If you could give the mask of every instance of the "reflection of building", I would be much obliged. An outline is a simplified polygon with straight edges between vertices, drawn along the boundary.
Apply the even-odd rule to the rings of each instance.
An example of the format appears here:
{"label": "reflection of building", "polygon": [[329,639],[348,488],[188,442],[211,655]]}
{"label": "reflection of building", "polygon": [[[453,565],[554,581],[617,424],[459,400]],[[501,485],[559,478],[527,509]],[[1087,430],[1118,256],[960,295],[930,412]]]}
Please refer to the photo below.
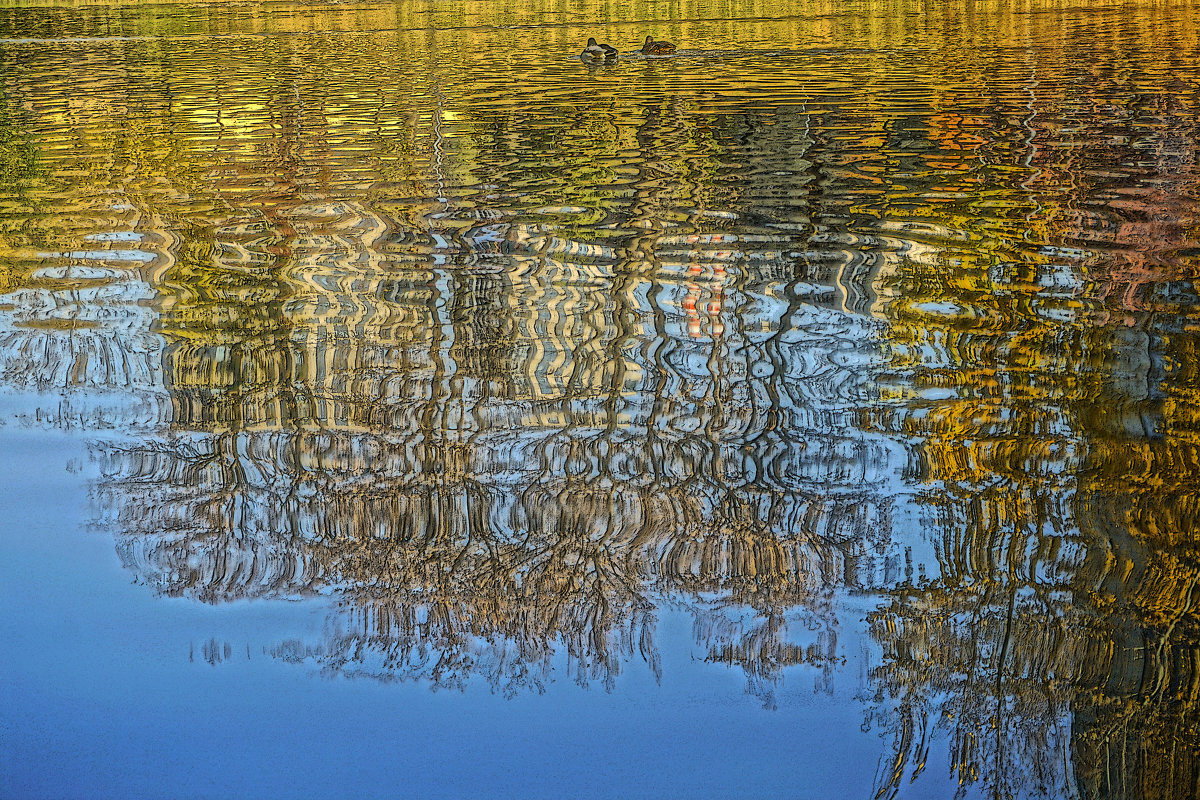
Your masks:
{"label": "reflection of building", "polygon": [[51,407],[21,408],[18,413],[29,422],[98,430],[123,425],[129,417],[154,427],[169,417],[167,396],[162,384],[162,339],[154,333],[153,288],[145,281],[148,263],[170,263],[179,243],[158,218],[142,213],[123,200],[108,199],[103,206],[79,217],[86,232],[74,242],[48,241],[17,247],[5,254],[13,285],[3,288],[4,303],[11,311],[0,317],[0,383],[11,389],[32,393],[49,392],[61,398]]}

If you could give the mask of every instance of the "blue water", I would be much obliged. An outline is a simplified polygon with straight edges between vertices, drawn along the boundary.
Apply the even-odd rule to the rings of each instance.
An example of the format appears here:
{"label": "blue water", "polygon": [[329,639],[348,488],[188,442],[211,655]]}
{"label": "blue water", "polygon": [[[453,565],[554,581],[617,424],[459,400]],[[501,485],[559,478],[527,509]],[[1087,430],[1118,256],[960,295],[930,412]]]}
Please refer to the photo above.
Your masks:
{"label": "blue water", "polygon": [[[5,426],[6,491],[0,498],[0,607],[0,670],[4,675],[3,796],[27,798],[232,797],[565,797],[816,797],[869,795],[881,744],[878,733],[862,730],[862,669],[870,654],[861,637],[844,645],[847,661],[830,691],[815,691],[816,676],[796,668],[778,694],[776,711],[765,711],[737,671],[704,662],[693,650],[687,615],[667,612],[658,625],[663,677],[659,683],[645,664],[631,664],[610,691],[582,689],[564,676],[536,692],[507,697],[483,687],[433,692],[424,684],[324,676],[307,665],[282,664],[262,652],[267,642],[320,635],[330,604],[325,598],[286,602],[245,601],[213,606],[157,597],[129,580],[106,533],[87,528],[89,458],[81,437]],[[863,601],[849,600],[843,610],[850,630],[862,624],[852,616]],[[204,645],[216,641],[219,664],[205,661]]]}

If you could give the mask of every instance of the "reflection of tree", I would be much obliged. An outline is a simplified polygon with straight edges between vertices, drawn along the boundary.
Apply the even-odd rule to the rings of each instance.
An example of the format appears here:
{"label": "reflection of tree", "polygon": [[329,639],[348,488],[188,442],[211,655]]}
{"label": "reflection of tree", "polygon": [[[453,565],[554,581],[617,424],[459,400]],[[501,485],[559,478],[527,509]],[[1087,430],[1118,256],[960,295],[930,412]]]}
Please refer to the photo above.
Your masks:
{"label": "reflection of tree", "polygon": [[1063,770],[1070,742],[1069,705],[1072,673],[1081,654],[1076,652],[1081,618],[1065,601],[1049,602],[1045,594],[1027,586],[996,584],[951,590],[932,585],[872,615],[872,633],[885,643],[885,664],[875,674],[879,690],[892,696],[880,720],[893,731],[895,754],[879,778],[880,796],[889,796],[926,769],[929,748],[937,730],[945,731],[949,741],[950,767],[966,793],[968,786],[981,782],[989,796],[1004,797],[1028,795],[1070,796],[1069,775]]}
{"label": "reflection of tree", "polygon": [[[834,77],[757,74],[768,88],[749,90],[714,61],[710,91],[679,90],[666,66],[632,91],[595,81],[582,90],[522,71],[521,52],[501,65],[470,62],[502,36],[491,22],[452,38],[427,22],[447,10],[415,4],[361,11],[380,30],[399,23],[424,32],[404,60],[379,56],[406,46],[385,37],[265,36],[262,47],[199,60],[175,39],[88,48],[86,64],[45,54],[8,63],[0,106],[0,173],[20,183],[22,203],[74,203],[59,228],[18,216],[0,232],[17,254],[0,267],[0,290],[52,310],[5,334],[3,376],[12,386],[148,388],[169,398],[156,445],[106,448],[98,494],[118,527],[121,559],[157,591],[209,601],[334,593],[340,601],[321,642],[281,642],[274,653],[338,671],[459,686],[477,675],[504,693],[543,686],[563,658],[577,680],[610,684],[628,659],[643,658],[656,673],[655,610],[670,602],[690,611],[704,658],[739,668],[766,705],[788,665],[814,665],[828,686],[838,655],[835,588],[891,591],[869,626],[883,650],[874,712],[894,737],[895,758],[879,778],[884,795],[927,768],[932,739],[945,733],[964,792],[1069,794],[1072,780],[1099,796],[1195,795],[1195,567],[1194,406],[1194,328],[1145,319],[1144,312],[1189,317],[1195,234],[1173,209],[1195,195],[1194,107],[1184,92],[1068,78],[1078,63],[1050,60],[1026,87],[987,76],[994,54],[954,53],[935,64],[905,60],[857,77],[854,98]],[[76,316],[78,290],[101,285],[142,302],[138,334]],[[146,261],[117,274],[85,248],[94,232],[146,234]],[[30,13],[49,36],[69,34],[70,12],[122,26],[189,24],[94,7]],[[934,531],[936,575],[898,564],[914,516]],[[805,37],[796,22],[742,22],[736,36]],[[63,130],[78,146],[41,157],[32,142]],[[1027,27],[988,35],[1028,53]],[[521,32],[561,50],[564,27]],[[922,68],[921,103],[894,76]],[[521,105],[494,88],[504,82],[531,86]],[[255,30],[290,30],[297,22],[266,15]],[[1141,180],[1158,187],[1133,199],[1115,196]],[[829,36],[847,15],[811,21]],[[878,57],[844,53],[848,64],[871,67]],[[93,91],[74,91],[84,69]]]}
{"label": "reflection of tree", "polygon": [[[753,112],[706,119],[679,101],[641,108],[631,138],[620,126],[596,125],[589,113],[532,126],[509,108],[490,115],[436,108],[436,133],[406,128],[381,137],[380,154],[400,142],[411,165],[436,158],[437,204],[401,203],[373,188],[366,199],[298,200],[346,184],[350,166],[328,144],[324,102],[310,102],[313,78],[292,52],[264,55],[273,146],[253,152],[241,147],[258,114],[231,114],[236,98],[218,98],[217,114],[233,154],[224,178],[205,188],[192,174],[171,176],[233,208],[207,214],[205,234],[186,237],[152,273],[174,434],[155,447],[110,450],[100,493],[123,531],[120,553],[132,570],[164,592],[213,601],[338,591],[345,604],[322,645],[288,645],[334,669],[458,682],[481,670],[498,686],[540,677],[551,651],[566,653],[583,678],[611,681],[623,659],[638,651],[654,666],[652,598],[691,596],[708,658],[744,668],[766,703],[785,665],[834,662],[837,638],[832,628],[804,649],[786,640],[795,607],[806,604],[829,627],[828,588],[857,574],[864,549],[885,545],[889,505],[866,482],[893,457],[888,445],[856,435],[846,406],[869,394],[869,376],[833,360],[871,347],[872,328],[862,320],[821,308],[834,268],[824,259],[784,256],[804,243],[815,148],[802,112],[780,111],[768,126]],[[513,166],[514,149],[543,172],[529,197],[508,204],[475,184],[528,181]],[[593,173],[607,155],[631,144],[640,150],[637,173],[615,172],[616,191]],[[386,176],[418,198],[432,194],[411,172]],[[735,178],[727,164],[730,150],[754,168]],[[172,77],[149,69],[144,76],[157,86]],[[797,177],[796,189],[777,191],[784,174]],[[697,301],[711,321],[692,324]],[[174,120],[178,109],[168,101],[158,112]]]}
{"label": "reflection of tree", "polygon": [[[108,452],[102,492],[124,532],[119,550],[130,568],[164,592],[213,601],[250,596],[285,596],[337,589],[347,612],[331,621],[331,637],[308,653],[329,668],[397,676],[409,674],[452,684],[465,680],[475,664],[496,685],[539,684],[553,651],[567,656],[580,679],[613,680],[623,659],[638,652],[658,669],[652,638],[654,597],[711,595],[698,614],[717,621],[723,608],[755,608],[765,615],[763,626],[711,626],[706,645],[713,660],[744,667],[766,702],[781,667],[794,663],[828,663],[837,648],[832,630],[821,649],[802,653],[787,644],[782,612],[815,597],[825,579],[840,577],[842,554],[825,536],[840,528],[851,551],[863,512],[849,496],[845,507],[814,502],[794,492],[761,492],[754,502],[703,477],[687,451],[704,443],[682,439],[658,450],[664,480],[642,479],[638,441],[582,443],[556,436],[525,443],[507,431],[478,436],[470,448],[435,443],[419,430],[412,436],[342,432],[224,434],[178,445]],[[127,492],[150,493],[153,502],[134,504],[121,498]],[[610,469],[622,463],[635,468],[627,473]]]}
{"label": "reflection of tree", "polygon": [[[1200,558],[1196,433],[1200,410],[1194,391],[1200,372],[1197,367],[1198,344],[1194,333],[1155,331],[1151,362],[1176,364],[1171,371],[1152,369],[1147,383],[1157,391],[1121,398],[1126,402],[1097,421],[1096,429],[1103,434],[1092,446],[1087,465],[1090,477],[1080,501],[1090,510],[1089,533],[1106,545],[1104,566],[1095,576],[1097,611],[1106,617],[1106,636],[1092,650],[1076,704],[1074,749],[1081,783],[1097,796],[1116,798],[1168,798],[1196,796],[1200,789]],[[1127,482],[1116,490],[1107,477],[1122,475]]]}
{"label": "reflection of tree", "polygon": [[[1196,548],[1195,491],[1190,471],[1161,467],[1192,459],[1191,447],[1165,437],[1145,440],[1141,424],[1109,411],[1107,425],[1090,428],[1094,438],[1078,448],[1084,457],[1056,468],[1039,458],[1042,474],[1024,471],[1029,461],[975,433],[977,444],[938,476],[944,486],[964,495],[958,498],[929,497],[940,509],[955,510],[940,520],[942,576],[934,582],[898,590],[894,602],[871,616],[872,633],[884,644],[884,663],[876,673],[884,722],[893,730],[896,758],[880,778],[881,794],[893,793],[922,770],[933,729],[949,732],[951,768],[965,784],[980,783],[992,797],[1073,794],[1072,778],[1092,797],[1184,797],[1197,792],[1197,675]],[[1194,400],[1178,406],[1190,430]],[[988,473],[995,482],[979,489],[974,481]],[[1057,487],[1054,481],[1074,475],[1086,476]],[[1133,485],[1120,482],[1140,473],[1144,478]],[[1153,427],[1173,426],[1165,419]],[[1073,762],[1074,776],[1063,769]]]}
{"label": "reflection of tree", "polygon": [[[1129,206],[1104,207],[1093,199],[1129,177],[1105,173],[1089,184],[1087,159],[1142,168],[1144,142],[1105,150],[1046,146],[1060,131],[1039,126],[1029,152],[1038,170],[1024,187],[1045,193],[1055,184],[1044,253],[1057,256],[1038,268],[961,270],[950,324],[905,302],[893,305],[899,353],[912,352],[918,386],[954,386],[955,396],[901,417],[908,430],[922,437],[922,468],[941,572],[934,580],[896,589],[892,603],[871,615],[871,632],[885,647],[874,714],[891,734],[895,753],[878,776],[879,795],[891,796],[924,770],[936,731],[947,732],[951,768],[963,787],[992,796],[1192,797],[1200,790],[1196,765],[1200,734],[1197,728],[1195,570],[1195,461],[1194,333],[1143,319],[1138,329],[1109,329],[1068,324],[1078,315],[1104,320],[1113,312],[1137,310],[1126,275],[1115,269],[1094,285],[1072,279],[1080,251],[1053,244],[1119,243],[1151,252],[1194,239],[1195,234],[1164,223],[1165,210],[1147,203],[1145,217],[1113,227],[1105,217],[1127,213]],[[1152,169],[1175,192],[1189,191],[1196,178],[1172,155]],[[890,280],[908,288],[941,278],[914,257]],[[1096,261],[1110,267],[1139,259],[1130,252]],[[1161,143],[1178,142],[1170,128],[1154,138]],[[1159,277],[1171,277],[1172,262],[1160,262]]]}

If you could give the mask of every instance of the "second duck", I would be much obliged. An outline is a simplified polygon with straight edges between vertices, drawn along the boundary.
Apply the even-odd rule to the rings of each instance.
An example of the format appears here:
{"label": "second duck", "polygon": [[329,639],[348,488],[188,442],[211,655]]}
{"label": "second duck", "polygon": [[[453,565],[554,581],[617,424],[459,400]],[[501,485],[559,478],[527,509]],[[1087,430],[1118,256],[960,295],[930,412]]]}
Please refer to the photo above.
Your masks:
{"label": "second duck", "polygon": [[664,40],[655,41],[648,35],[641,49],[642,55],[667,55],[675,52],[677,48],[675,44]]}

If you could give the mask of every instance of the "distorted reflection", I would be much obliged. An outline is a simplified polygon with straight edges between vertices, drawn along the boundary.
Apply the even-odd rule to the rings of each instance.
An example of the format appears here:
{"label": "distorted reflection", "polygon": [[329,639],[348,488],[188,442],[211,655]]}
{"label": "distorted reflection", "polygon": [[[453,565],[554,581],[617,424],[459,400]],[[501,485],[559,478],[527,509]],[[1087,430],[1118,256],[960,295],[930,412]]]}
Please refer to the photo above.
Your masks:
{"label": "distorted reflection", "polygon": [[[97,517],[114,532],[123,566],[157,593],[209,602],[330,596],[335,606],[321,639],[263,642],[267,655],[334,673],[462,688],[477,680],[504,694],[541,690],[558,675],[612,690],[629,665],[663,675],[655,628],[664,607],[687,611],[700,658],[742,672],[748,692],[770,709],[786,676],[804,670],[819,690],[844,679],[846,629],[864,628],[876,656],[862,691],[864,726],[884,731],[878,797],[895,796],[929,770],[947,771],[965,795],[1135,798],[1195,796],[1200,768],[1200,543],[1196,540],[1200,427],[1197,106],[1194,32],[1157,26],[1160,47],[1144,45],[1113,17],[1012,15],[981,47],[928,53],[911,42],[941,41],[942,28],[858,31],[865,45],[832,58],[819,45],[852,32],[798,5],[784,21],[680,24],[671,39],[718,42],[721,55],[616,63],[590,73],[539,60],[547,50],[577,55],[576,29],[533,28],[539,47],[465,71],[461,64],[511,32],[483,26],[421,45],[411,60],[377,58],[439,33],[375,20],[395,38],[285,36],[266,19],[261,48],[198,54],[184,36],[86,47],[86,60],[59,60],[45,45],[5,43],[24,59],[4,76],[1,376],[8,390],[62,393],[20,416],[26,422],[95,431]],[[1089,37],[1088,56],[1056,45],[1064,18]],[[770,26],[780,47],[769,58],[745,46]],[[212,640],[195,657],[219,665],[231,647]],[[849,595],[874,598],[865,622],[844,606]],[[530,91],[517,100],[498,90],[518,75]]]}

